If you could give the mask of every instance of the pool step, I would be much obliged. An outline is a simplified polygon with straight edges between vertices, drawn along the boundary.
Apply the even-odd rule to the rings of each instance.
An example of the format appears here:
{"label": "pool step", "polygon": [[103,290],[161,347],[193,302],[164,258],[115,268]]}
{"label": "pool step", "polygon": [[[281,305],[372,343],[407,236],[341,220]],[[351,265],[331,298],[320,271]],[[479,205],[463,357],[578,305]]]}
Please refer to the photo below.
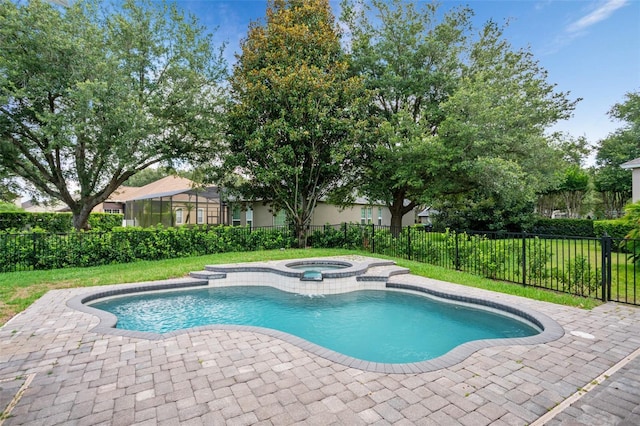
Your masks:
{"label": "pool step", "polygon": [[189,275],[190,277],[200,279],[205,279],[209,280],[218,279],[222,279],[226,278],[227,274],[222,272],[218,272],[206,270],[202,270],[204,271],[198,271],[190,272]]}
{"label": "pool step", "polygon": [[410,272],[408,268],[401,267],[394,265],[384,265],[382,266],[377,266],[371,267],[363,274],[356,277],[356,281],[368,281],[383,282],[387,282],[391,276],[406,274]]}

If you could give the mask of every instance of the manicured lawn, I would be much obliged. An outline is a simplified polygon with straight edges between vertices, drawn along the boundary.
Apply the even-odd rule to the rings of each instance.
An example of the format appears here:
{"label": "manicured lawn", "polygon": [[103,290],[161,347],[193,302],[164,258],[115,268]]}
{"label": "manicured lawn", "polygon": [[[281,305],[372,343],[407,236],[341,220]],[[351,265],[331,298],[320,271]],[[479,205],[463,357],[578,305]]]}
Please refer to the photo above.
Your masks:
{"label": "manicured lawn", "polygon": [[365,252],[337,249],[290,249],[236,253],[224,253],[204,256],[154,261],[144,261],[126,264],[118,264],[87,268],[72,268],[43,271],[32,271],[0,273],[0,324],[4,324],[9,319],[26,308],[49,290],[157,280],[187,276],[190,271],[202,270],[204,265],[314,257],[345,255],[358,255],[378,257],[394,260],[401,266],[410,268],[412,274],[455,283],[561,304],[590,309],[600,303],[596,300],[572,296],[520,285],[495,281],[469,274],[422,263],[375,255]]}

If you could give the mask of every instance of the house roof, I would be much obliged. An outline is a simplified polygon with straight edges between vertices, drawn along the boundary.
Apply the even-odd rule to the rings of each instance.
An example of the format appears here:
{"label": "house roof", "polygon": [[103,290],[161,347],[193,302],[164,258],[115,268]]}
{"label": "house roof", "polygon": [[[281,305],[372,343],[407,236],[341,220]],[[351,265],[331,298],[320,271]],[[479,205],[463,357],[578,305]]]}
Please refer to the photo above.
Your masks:
{"label": "house roof", "polygon": [[21,208],[26,211],[34,213],[39,212],[45,212],[49,213],[70,211],[68,206],[64,203],[60,201],[54,201],[47,203],[37,203],[32,200],[28,200],[28,201],[21,203]]}
{"label": "house roof", "polygon": [[418,217],[428,217],[439,213],[439,211],[434,209],[431,207],[426,207],[426,208],[419,213],[418,212]]}
{"label": "house roof", "polygon": [[636,158],[636,159],[631,160],[620,165],[623,169],[633,169],[640,168],[640,158]]}
{"label": "house roof", "polygon": [[210,199],[220,199],[219,193],[217,187],[209,187],[205,188],[197,188],[182,189],[151,194],[147,194],[135,197],[127,201],[147,200],[146,199],[170,197],[179,194],[185,194],[196,195],[199,197]]}
{"label": "house roof", "polygon": [[172,196],[183,193],[190,193],[199,195],[208,198],[219,198],[217,187],[211,187],[195,190],[196,184],[192,181],[186,178],[171,175],[158,180],[141,187],[129,187],[123,186],[118,188],[109,199],[109,201],[122,202]]}

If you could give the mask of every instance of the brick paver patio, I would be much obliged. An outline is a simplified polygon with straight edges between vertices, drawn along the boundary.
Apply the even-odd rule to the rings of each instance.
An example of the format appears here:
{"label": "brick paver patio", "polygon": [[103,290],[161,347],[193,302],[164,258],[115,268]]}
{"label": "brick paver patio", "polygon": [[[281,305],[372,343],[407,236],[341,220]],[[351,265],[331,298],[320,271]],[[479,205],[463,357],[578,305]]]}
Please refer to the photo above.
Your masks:
{"label": "brick paver patio", "polygon": [[[420,374],[388,374],[367,372],[337,364],[276,338],[249,331],[198,329],[153,341],[90,331],[98,324],[97,317],[68,308],[66,300],[96,290],[87,288],[51,291],[0,329],[0,405],[12,410],[4,425],[128,425],[132,424],[187,425],[387,424],[460,425],[526,425],[534,422],[640,348],[640,309],[611,302],[588,311],[455,285],[404,274],[393,279],[400,284],[422,283],[443,291],[452,291],[535,310],[555,319],[565,330],[564,336],[550,343],[527,346],[515,345],[481,349],[453,367]],[[601,384],[551,419],[549,424],[610,424],[637,419],[639,399],[636,384],[640,382],[640,361],[635,359]],[[593,339],[582,337],[577,331],[594,335]],[[607,413],[607,406],[612,415],[595,416],[598,411]]]}

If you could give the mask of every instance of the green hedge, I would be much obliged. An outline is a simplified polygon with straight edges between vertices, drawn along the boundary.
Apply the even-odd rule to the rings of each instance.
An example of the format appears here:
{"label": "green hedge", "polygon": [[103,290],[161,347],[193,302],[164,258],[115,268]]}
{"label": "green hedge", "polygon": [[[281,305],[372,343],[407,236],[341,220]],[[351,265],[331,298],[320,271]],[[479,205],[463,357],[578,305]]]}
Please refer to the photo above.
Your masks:
{"label": "green hedge", "polygon": [[615,220],[600,220],[594,222],[594,229],[595,235],[599,237],[604,235],[605,233],[611,237],[615,239],[622,239],[626,238],[629,233],[634,229],[634,226],[628,221],[621,219],[617,219]]}
{"label": "green hedge", "polygon": [[0,272],[21,270],[95,266],[113,263],[125,263],[140,260],[154,260],[201,255],[224,252],[290,248],[296,243],[292,232],[287,228],[268,228],[254,230],[244,227],[218,226],[220,227],[138,228],[134,227],[114,228],[112,232],[75,232],[64,234],[44,233],[46,232],[12,233],[0,231]]}
{"label": "green hedge", "polygon": [[[630,247],[626,246],[626,242],[625,240],[634,227],[628,220],[620,219],[615,220],[602,220],[594,222],[594,232],[599,237],[603,236],[605,233],[609,236],[613,238],[613,249],[622,252],[629,252]],[[636,243],[634,241],[634,248]]]}
{"label": "green hedge", "polygon": [[537,234],[559,236],[582,237],[595,237],[594,228],[594,221],[587,219],[538,219],[533,225],[530,233]]}
{"label": "green hedge", "polygon": [[[33,229],[40,229],[52,233],[65,233],[73,231],[72,218],[72,213],[43,213],[21,212],[0,212],[0,230],[27,231]],[[97,231],[109,231],[122,225],[123,214],[95,213],[91,213],[89,217],[89,224],[92,230]]]}

